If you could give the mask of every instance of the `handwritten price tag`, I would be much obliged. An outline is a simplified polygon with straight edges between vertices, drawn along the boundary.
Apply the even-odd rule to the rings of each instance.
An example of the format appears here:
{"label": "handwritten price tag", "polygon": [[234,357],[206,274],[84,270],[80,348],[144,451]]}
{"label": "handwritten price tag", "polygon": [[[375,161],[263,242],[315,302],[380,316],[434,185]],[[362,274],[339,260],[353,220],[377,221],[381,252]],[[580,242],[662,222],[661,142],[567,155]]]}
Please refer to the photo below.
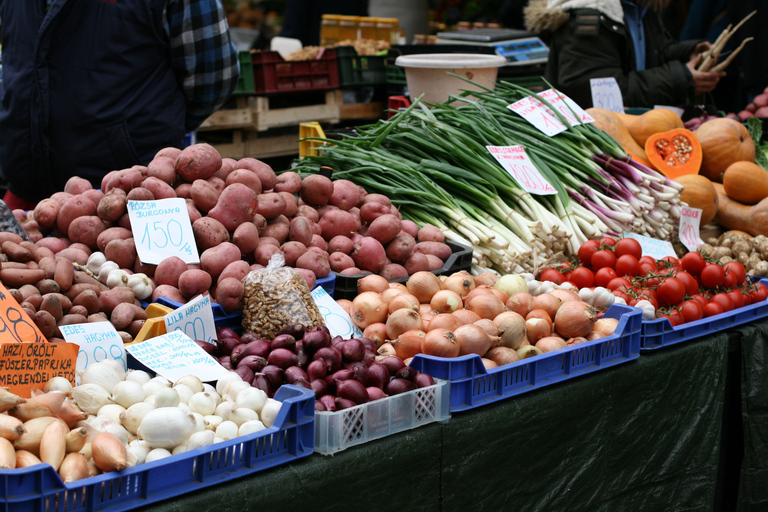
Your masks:
{"label": "handwritten price tag", "polygon": [[172,312],[165,315],[164,320],[167,332],[178,330],[183,332],[192,339],[204,341],[215,345],[216,332],[214,316],[211,304],[211,300],[209,296],[199,295],[190,301],[185,305],[180,307]]}
{"label": "handwritten price tag", "polygon": [[657,259],[661,259],[667,256],[677,257],[674,248],[670,242],[656,239],[634,233],[624,232],[623,235],[626,238],[632,238],[636,240],[640,243],[642,250],[642,255],[644,256],[648,255]]}
{"label": "handwritten price tag", "polygon": [[590,84],[593,106],[609,110],[615,112],[623,113],[623,100],[621,92],[614,76],[605,78],[596,78],[590,79]]}
{"label": "handwritten price tag", "polygon": [[75,371],[78,345],[69,343],[1,343],[0,348],[0,387],[9,387],[11,392],[26,398],[30,397],[33,388],[43,389],[46,382],[56,376],[62,376],[75,386]]}
{"label": "handwritten price tag", "polygon": [[541,195],[552,195],[557,193],[550,183],[544,178],[535,166],[526,153],[523,146],[518,145],[516,146],[485,146],[489,151],[504,168],[520,185],[523,189],[532,194]]}
{"label": "handwritten price tag", "polygon": [[324,319],[325,323],[329,330],[332,336],[341,336],[346,339],[354,337],[362,337],[362,331],[353,323],[351,318],[346,312],[327,292],[322,286],[318,286],[310,293],[313,299]]}
{"label": "handwritten price tag", "polygon": [[686,207],[682,207],[679,225],[679,239],[689,251],[696,251],[698,247],[704,243],[700,236],[700,222],[702,211],[701,209]]}
{"label": "handwritten price tag", "polygon": [[145,264],[158,264],[165,258],[177,256],[187,263],[199,263],[199,257],[185,201],[182,197],[149,201],[128,201],[128,211],[137,251],[141,262]]}
{"label": "handwritten price tag", "polygon": [[[529,96],[507,106],[509,109],[519,114],[530,123],[548,136],[553,136],[569,128],[556,116],[552,109],[533,96]],[[594,119],[573,101],[565,95],[552,88],[538,94],[548,102],[561,114],[562,114],[571,126],[586,123],[594,122]]]}
{"label": "handwritten price tag", "polygon": [[77,357],[77,370],[82,371],[91,365],[106,359],[112,359],[120,361],[127,370],[127,361],[124,344],[122,339],[111,322],[100,322],[66,325],[60,326],[60,330],[66,342],[77,344],[80,348]]}
{"label": "handwritten price tag", "polygon": [[179,330],[126,346],[126,350],[140,362],[162,376],[174,382],[184,376],[190,374],[196,376],[205,382],[213,382],[230,372],[224,368],[184,333]]}
{"label": "handwritten price tag", "polygon": [[0,282],[0,343],[17,342],[47,343],[48,341],[15,299],[10,294],[3,284]]}

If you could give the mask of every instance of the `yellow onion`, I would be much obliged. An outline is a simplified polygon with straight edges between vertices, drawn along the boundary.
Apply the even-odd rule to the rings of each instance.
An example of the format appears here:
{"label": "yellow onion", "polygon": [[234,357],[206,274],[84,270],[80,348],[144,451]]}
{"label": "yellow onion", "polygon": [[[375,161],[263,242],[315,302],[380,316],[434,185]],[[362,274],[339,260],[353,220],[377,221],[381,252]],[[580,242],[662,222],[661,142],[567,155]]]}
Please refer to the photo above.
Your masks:
{"label": "yellow onion", "polygon": [[391,344],[394,349],[397,356],[403,360],[421,352],[422,342],[426,335],[425,331],[418,329],[403,332],[398,338],[391,341]]}
{"label": "yellow onion", "polygon": [[493,343],[498,341],[498,337],[493,338],[481,327],[475,324],[465,324],[456,328],[453,332],[457,341],[460,346],[460,355],[473,354],[484,356],[493,345]]}
{"label": "yellow onion", "polygon": [[396,289],[402,292],[409,292],[408,288],[403,283],[395,282],[390,282],[389,285],[390,288]]}
{"label": "yellow onion", "polygon": [[520,357],[515,349],[503,346],[492,347],[487,353],[485,357],[493,361],[499,366],[501,366],[515,362],[520,360]]}
{"label": "yellow onion", "polygon": [[532,308],[533,296],[527,292],[519,292],[510,296],[505,303],[506,307],[524,317],[530,312]]}
{"label": "yellow onion", "polygon": [[477,313],[468,309],[465,308],[456,310],[452,313],[457,319],[459,321],[459,325],[471,324],[481,319],[481,316]]}
{"label": "yellow onion", "polygon": [[382,322],[378,322],[369,325],[365,328],[363,332],[363,336],[372,340],[377,348],[387,341],[387,335],[386,324]]}
{"label": "yellow onion", "polygon": [[558,336],[550,336],[539,339],[534,346],[544,353],[551,352],[565,348],[568,346],[565,340]]}
{"label": "yellow onion", "polygon": [[369,274],[357,281],[357,290],[358,294],[368,291],[372,291],[380,294],[389,288],[389,283],[386,278],[377,274]]}
{"label": "yellow onion", "polygon": [[394,311],[386,320],[386,328],[387,338],[393,340],[397,338],[404,332],[412,330],[423,330],[421,318],[417,312],[411,309],[402,308]]}
{"label": "yellow onion", "polygon": [[491,288],[491,293],[495,295],[498,299],[499,298],[502,303],[505,303],[508,299],[508,295],[507,295],[501,290],[495,288]]}
{"label": "yellow onion", "polygon": [[441,313],[436,315],[430,320],[427,331],[428,332],[432,330],[441,328],[450,330],[454,329],[460,325],[458,318],[454,314],[450,313]]}
{"label": "yellow onion", "polygon": [[464,271],[460,271],[454,273],[442,280],[441,284],[442,290],[449,290],[453,291],[463,298],[476,286],[474,278],[469,272]]}
{"label": "yellow onion", "polygon": [[570,301],[563,304],[559,309],[554,319],[554,331],[564,338],[584,337],[592,330],[596,320],[597,312],[594,307],[582,301]]}
{"label": "yellow onion", "polygon": [[498,326],[492,320],[488,319],[484,319],[480,319],[472,323],[481,327],[491,336],[496,336],[500,335]]}
{"label": "yellow onion", "polygon": [[592,330],[594,331],[590,331],[586,337],[586,341],[591,341],[597,339],[601,339],[599,338],[605,337],[602,333]]}
{"label": "yellow onion", "polygon": [[571,290],[567,289],[558,288],[549,293],[557,297],[563,302],[578,300],[582,300],[577,293]]}
{"label": "yellow onion", "polygon": [[353,302],[347,299],[336,299],[337,304],[338,304],[344,309],[347,314],[351,316],[352,312],[351,307],[352,303]]}
{"label": "yellow onion", "polygon": [[469,302],[473,298],[480,295],[492,294],[491,287],[483,285],[477,286],[464,296],[463,299],[465,303]]}
{"label": "yellow onion", "polygon": [[451,290],[440,290],[434,294],[430,302],[430,308],[438,313],[450,313],[458,309],[463,307],[463,300],[457,293]]}
{"label": "yellow onion", "polygon": [[408,278],[405,285],[409,292],[416,296],[420,303],[429,303],[434,294],[441,289],[441,283],[438,277],[430,271],[417,271]]}
{"label": "yellow onion", "polygon": [[537,318],[545,320],[549,326],[550,330],[551,330],[553,326],[553,322],[552,318],[547,312],[542,309],[532,309],[526,316],[526,321],[533,318]]}
{"label": "yellow onion", "polygon": [[59,473],[64,483],[67,483],[89,477],[89,471],[88,462],[82,454],[73,452],[74,453],[68,453],[64,458],[59,469]]}
{"label": "yellow onion", "polygon": [[414,295],[409,292],[401,292],[389,301],[388,306],[388,313],[391,314],[398,309],[404,308],[418,311],[420,307],[419,299]]}
{"label": "yellow onion", "polygon": [[618,319],[613,318],[609,318],[603,317],[595,322],[592,331],[596,331],[600,333],[604,336],[608,336],[613,335],[619,323]]}
{"label": "yellow onion", "polygon": [[526,292],[529,290],[526,282],[522,276],[514,274],[506,274],[497,279],[493,286],[493,288],[502,292],[507,298],[517,293]]}
{"label": "yellow onion", "polygon": [[381,295],[384,300],[388,303],[396,296],[405,292],[403,292],[398,289],[394,288],[389,288],[389,287],[384,290],[385,291],[380,292]]}
{"label": "yellow onion", "polygon": [[481,361],[486,370],[487,370],[498,367],[498,364],[494,361],[490,359],[486,358],[481,358]]}
{"label": "yellow onion", "polygon": [[507,347],[515,350],[520,347],[523,341],[527,339],[527,333],[526,320],[520,315],[512,311],[506,311],[494,317],[493,322],[499,329],[499,342],[500,346]]}
{"label": "yellow onion", "polygon": [[496,282],[500,276],[493,272],[486,271],[481,273],[474,277],[475,282],[477,286],[494,286]]}
{"label": "yellow onion", "polygon": [[551,336],[551,330],[550,326],[545,319],[533,317],[525,321],[526,329],[526,337],[530,344],[535,344],[539,339]]}
{"label": "yellow onion", "polygon": [[438,328],[428,331],[422,341],[422,345],[421,349],[422,353],[438,357],[454,358],[458,356],[460,352],[460,346],[453,332],[444,328]]}
{"label": "yellow onion", "polygon": [[386,357],[397,356],[397,353],[392,343],[388,342],[383,344],[378,348],[377,353],[377,358],[382,358]]}
{"label": "yellow onion", "polygon": [[14,469],[16,466],[16,455],[15,450],[12,444],[9,440],[4,438],[0,438],[0,469]]}
{"label": "yellow onion", "polygon": [[42,462],[36,455],[26,450],[15,450],[15,456],[16,460],[15,465],[16,468],[23,468],[33,466],[37,464],[41,464]]}
{"label": "yellow onion", "polygon": [[549,293],[544,293],[533,298],[531,310],[538,309],[542,309],[547,312],[550,318],[554,319],[555,315],[562,304],[562,300],[556,296]]}
{"label": "yellow onion", "polygon": [[575,338],[569,338],[567,341],[566,339],[566,343],[569,347],[576,344],[585,343],[590,340],[584,337],[573,337]]}
{"label": "yellow onion", "polygon": [[478,314],[482,318],[492,319],[507,310],[507,309],[503,301],[491,292],[491,293],[479,295],[467,301],[465,308]]}
{"label": "yellow onion", "polygon": [[364,292],[358,295],[353,299],[351,309],[352,313],[351,316],[352,320],[359,328],[363,329],[372,323],[383,322],[387,319],[388,305],[379,293],[368,291],[370,292]]}
{"label": "yellow onion", "polygon": [[118,470],[119,471],[128,467],[127,454],[127,450],[125,446],[117,437],[108,432],[99,432],[93,439],[91,443],[92,458],[97,467],[102,471],[106,472]]}
{"label": "yellow onion", "polygon": [[543,354],[541,350],[533,345],[522,345],[517,351],[518,355],[520,359],[524,359],[537,356]]}

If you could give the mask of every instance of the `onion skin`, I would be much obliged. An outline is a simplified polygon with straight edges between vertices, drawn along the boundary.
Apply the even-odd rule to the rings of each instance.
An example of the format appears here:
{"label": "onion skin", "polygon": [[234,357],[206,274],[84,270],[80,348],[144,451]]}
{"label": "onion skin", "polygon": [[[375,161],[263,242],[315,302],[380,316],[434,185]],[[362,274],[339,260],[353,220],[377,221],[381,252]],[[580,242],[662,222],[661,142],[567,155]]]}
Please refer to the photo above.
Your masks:
{"label": "onion skin", "polygon": [[492,369],[498,367],[498,364],[494,361],[490,359],[484,357],[480,359],[482,360],[481,361],[486,370]]}
{"label": "onion skin", "polygon": [[269,383],[272,389],[276,391],[285,381],[284,373],[283,369],[277,366],[273,365],[266,365],[261,371],[261,372]]}
{"label": "onion skin", "polygon": [[520,292],[514,294],[508,298],[505,304],[510,310],[519,314],[525,318],[532,309],[533,297],[530,293],[524,292]]}
{"label": "onion skin", "polygon": [[328,370],[325,362],[321,359],[317,359],[309,363],[306,369],[307,375],[311,382],[316,379],[324,379],[327,375]]}
{"label": "onion skin", "polygon": [[405,332],[412,330],[423,330],[423,326],[421,318],[417,311],[410,309],[401,308],[396,310],[390,314],[385,323],[387,339],[395,339]]}
{"label": "onion skin", "polygon": [[539,309],[546,311],[550,318],[554,319],[556,314],[563,302],[561,299],[549,293],[545,293],[534,297],[531,308],[532,310]]}
{"label": "onion skin", "polygon": [[451,290],[442,289],[434,294],[430,301],[430,308],[438,313],[451,313],[458,309],[463,308],[463,300],[459,294]]}
{"label": "onion skin", "polygon": [[395,395],[403,393],[417,389],[417,385],[411,381],[404,379],[399,378],[395,378],[390,381],[387,385],[384,391],[388,395]]}
{"label": "onion skin", "polygon": [[498,327],[492,320],[486,319],[481,319],[473,323],[481,327],[491,336],[499,336],[500,332]]}
{"label": "onion skin", "polygon": [[365,346],[361,340],[352,337],[351,339],[344,341],[341,345],[342,362],[358,362],[363,360],[365,353]]}
{"label": "onion skin", "polygon": [[564,338],[585,337],[593,328],[596,321],[597,313],[596,309],[592,306],[582,301],[570,301],[562,305],[555,316],[555,331]]}
{"label": "onion skin", "polygon": [[466,324],[456,328],[453,332],[457,341],[460,346],[460,355],[473,354],[477,354],[482,357],[493,345],[494,339],[490,337],[484,329],[474,324]]}
{"label": "onion skin", "polygon": [[421,352],[425,354],[440,357],[453,358],[458,357],[461,348],[455,337],[454,333],[450,330],[443,328],[439,328],[428,331],[422,342]]}
{"label": "onion skin", "polygon": [[406,366],[403,360],[398,357],[394,356],[390,356],[382,359],[378,361],[382,365],[387,368],[390,374],[390,377],[392,377],[399,371]]}
{"label": "onion skin", "polygon": [[313,353],[324,347],[329,347],[331,344],[331,336],[323,331],[311,331],[302,336],[302,343],[306,349]]}
{"label": "onion skin", "polygon": [[503,346],[491,348],[486,354],[486,358],[487,358],[493,361],[499,366],[503,366],[521,360],[516,349]]}
{"label": "onion skin", "polygon": [[266,358],[268,357],[271,351],[271,343],[267,340],[261,339],[257,339],[245,344],[241,343],[234,347],[230,355],[232,365],[236,367],[240,359],[249,355],[254,355]]}
{"label": "onion skin", "polygon": [[408,279],[405,284],[407,290],[418,299],[419,303],[428,304],[432,298],[441,288],[441,283],[438,277],[430,271],[422,270],[413,273]]}
{"label": "onion skin", "polygon": [[476,286],[486,286],[493,287],[500,276],[494,272],[490,272],[486,271],[474,277],[474,279]]}
{"label": "onion skin", "polygon": [[532,318],[538,318],[546,320],[547,324],[549,325],[549,329],[552,330],[553,324],[553,320],[545,310],[539,309],[534,309],[525,317],[526,321]]}
{"label": "onion skin", "polygon": [[565,348],[568,346],[565,340],[557,336],[550,336],[539,339],[534,346],[540,350],[544,353],[552,352],[558,350]]}
{"label": "onion skin", "polygon": [[357,404],[362,404],[368,402],[370,398],[366,389],[365,386],[356,380],[352,379],[347,379],[349,380],[337,381],[337,389],[336,391],[337,397],[349,400]]}
{"label": "onion skin", "polygon": [[290,366],[284,370],[285,380],[288,384],[294,384],[297,380],[302,379],[309,381],[307,373],[301,368],[297,366]]}
{"label": "onion skin", "polygon": [[441,313],[436,315],[430,320],[428,329],[425,330],[428,332],[437,329],[446,329],[451,331],[460,325],[458,318],[452,313]]}
{"label": "onion skin", "polygon": [[391,343],[395,350],[398,358],[404,359],[412,357],[416,354],[421,352],[422,342],[426,335],[425,331],[414,329],[403,333],[396,339],[391,341]]}
{"label": "onion skin", "polygon": [[480,315],[468,309],[464,308],[465,309],[458,309],[452,313],[459,321],[460,325],[471,324],[481,319]]}
{"label": "onion skin", "polygon": [[502,300],[493,293],[479,295],[467,301],[465,308],[477,314],[482,318],[492,319],[508,309],[507,308]]}

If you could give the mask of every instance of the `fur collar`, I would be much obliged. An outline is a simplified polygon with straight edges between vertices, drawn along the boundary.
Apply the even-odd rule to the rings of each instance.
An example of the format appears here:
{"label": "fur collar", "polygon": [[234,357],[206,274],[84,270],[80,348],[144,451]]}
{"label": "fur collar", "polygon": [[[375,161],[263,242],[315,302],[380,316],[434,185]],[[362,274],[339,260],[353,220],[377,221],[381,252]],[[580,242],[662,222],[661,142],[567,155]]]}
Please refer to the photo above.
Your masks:
{"label": "fur collar", "polygon": [[531,0],[525,9],[525,19],[526,27],[529,31],[538,32],[545,30],[554,31],[567,21],[570,15],[568,11],[575,9],[588,8],[598,10],[612,20],[624,24],[623,11],[620,0]]}

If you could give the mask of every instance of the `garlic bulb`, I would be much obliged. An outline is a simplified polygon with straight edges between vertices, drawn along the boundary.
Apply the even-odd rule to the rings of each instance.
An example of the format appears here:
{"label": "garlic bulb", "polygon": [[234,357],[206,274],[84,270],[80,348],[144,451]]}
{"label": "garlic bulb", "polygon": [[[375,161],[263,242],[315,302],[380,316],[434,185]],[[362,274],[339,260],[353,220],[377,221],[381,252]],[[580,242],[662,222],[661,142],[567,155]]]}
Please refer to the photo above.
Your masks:
{"label": "garlic bulb", "polygon": [[107,260],[104,254],[99,251],[95,251],[88,257],[85,267],[94,274],[98,275],[99,272],[102,266]]}
{"label": "garlic bulb", "polygon": [[86,413],[95,415],[101,407],[110,403],[110,393],[105,390],[102,386],[94,383],[85,383],[72,389],[72,397],[78,407]]}
{"label": "garlic bulb", "polygon": [[134,435],[136,435],[139,427],[143,419],[150,411],[154,410],[154,406],[146,402],[139,402],[128,407],[124,412],[120,414],[119,421],[122,426],[129,432]]}
{"label": "garlic bulb", "polygon": [[105,261],[99,269],[97,278],[103,283],[106,283],[109,273],[115,270],[120,269],[119,265],[115,262],[111,261]]}
{"label": "garlic bulb", "polygon": [[81,385],[88,384],[94,384],[98,385],[111,395],[114,388],[122,379],[115,369],[109,364],[104,361],[88,366],[85,370],[80,373]]}
{"label": "garlic bulb", "polygon": [[108,272],[106,280],[106,285],[110,288],[114,288],[118,286],[127,286],[127,283],[130,276],[125,270],[118,268]]}
{"label": "garlic bulb", "polygon": [[145,415],[137,431],[138,436],[145,441],[152,448],[161,448],[172,449],[176,446],[186,441],[190,434],[195,431],[197,425],[194,417],[177,407],[163,407],[149,412]]}
{"label": "garlic bulb", "polygon": [[144,400],[145,394],[143,387],[138,382],[126,380],[118,383],[114,388],[112,396],[113,401],[126,408]]}
{"label": "garlic bulb", "polygon": [[133,292],[135,297],[141,300],[145,299],[151,296],[154,289],[154,285],[147,275],[143,273],[135,273],[128,278],[127,285]]}

